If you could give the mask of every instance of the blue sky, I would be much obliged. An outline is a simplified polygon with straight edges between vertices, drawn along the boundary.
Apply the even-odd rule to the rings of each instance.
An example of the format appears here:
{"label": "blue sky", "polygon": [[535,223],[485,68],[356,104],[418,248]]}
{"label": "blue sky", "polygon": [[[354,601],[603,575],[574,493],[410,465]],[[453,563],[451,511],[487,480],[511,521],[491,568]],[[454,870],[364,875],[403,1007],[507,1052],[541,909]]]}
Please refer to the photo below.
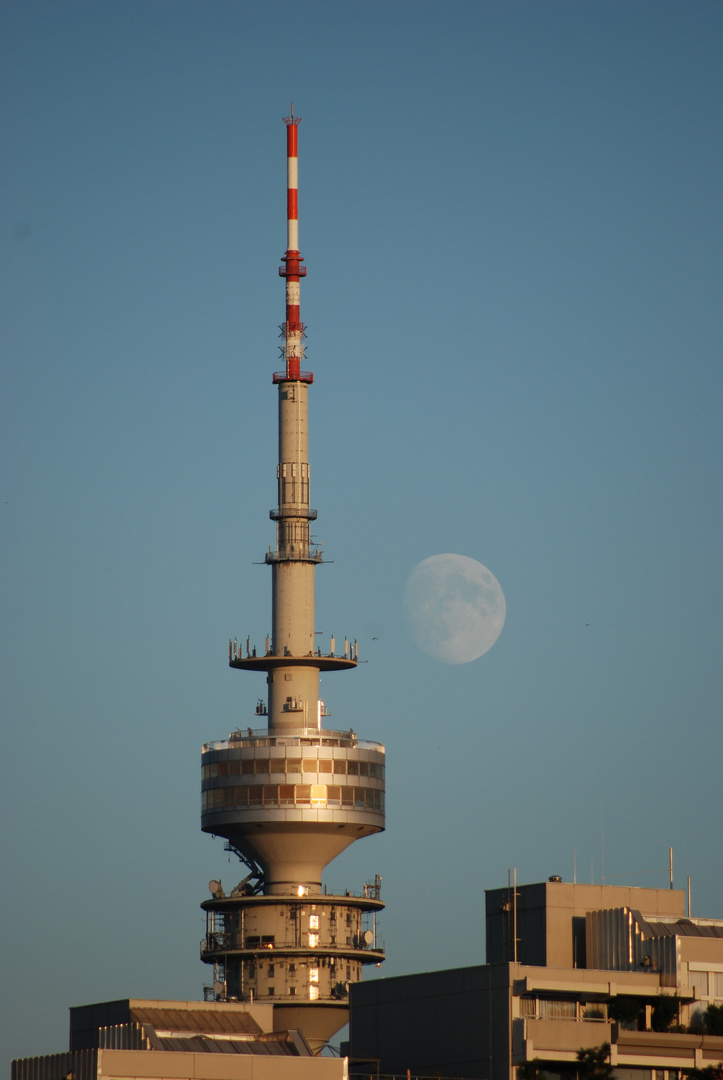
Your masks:
{"label": "blue sky", "polygon": [[[723,8],[718,2],[264,2],[2,2],[3,242],[3,714],[3,1058],[64,1049],[69,1005],[124,996],[198,998],[208,973],[197,958],[208,879],[236,881],[243,873],[199,826],[199,746],[251,721],[263,681],[226,668],[227,639],[270,632],[270,572],[258,563],[273,537],[277,329],[284,316],[279,260],[285,248],[285,115],[294,100],[300,126],[300,244],[309,271],[301,293],[311,371],[312,502],[329,564],[317,572],[318,630],[358,638],[365,665],[322,682],[331,722],[387,744],[387,833],[358,843],[326,871],[329,887],[354,888],[382,873],[388,960],[377,976],[483,961],[483,889],[552,875],[617,882],[665,887],[671,845],[677,886],[692,878],[693,914],[723,917],[721,829],[722,265]],[[507,597],[506,626],[492,651],[467,666],[435,664],[409,641],[401,605],[406,579],[418,561],[443,551],[471,556],[492,569]]]}

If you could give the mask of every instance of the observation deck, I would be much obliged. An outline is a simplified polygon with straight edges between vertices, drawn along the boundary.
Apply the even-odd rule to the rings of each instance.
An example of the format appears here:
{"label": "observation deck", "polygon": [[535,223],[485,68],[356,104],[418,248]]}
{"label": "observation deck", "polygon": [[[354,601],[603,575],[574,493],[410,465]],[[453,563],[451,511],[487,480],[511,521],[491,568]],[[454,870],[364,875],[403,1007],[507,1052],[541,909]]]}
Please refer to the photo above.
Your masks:
{"label": "observation deck", "polygon": [[314,376],[312,372],[308,371],[304,371],[300,370],[278,371],[273,373],[272,380],[274,384],[290,381],[298,381],[310,384],[314,383]]}
{"label": "observation deck", "polygon": [[[302,562],[318,564],[322,563],[323,559],[321,550],[317,546],[309,545],[307,550],[299,549],[278,549],[273,550],[269,547],[264,557],[265,563],[270,564],[285,562]],[[280,514],[276,520],[281,520],[285,517],[290,517],[294,516],[299,517],[306,516],[301,514],[291,515],[284,514]]]}
{"label": "observation deck", "polygon": [[349,827],[357,832],[376,831],[384,827],[385,797],[385,750],[382,744],[357,740],[352,732],[316,731],[313,735],[307,727],[303,734],[250,734],[204,745],[202,752],[202,828],[224,835],[229,827],[264,823],[294,828],[310,824],[344,833]]}
{"label": "observation deck", "polygon": [[243,655],[243,646],[239,646],[237,639],[229,640],[229,666],[238,669],[267,671],[276,667],[301,666],[313,667],[321,671],[328,671],[352,669],[358,665],[358,644],[345,639],[343,653],[338,655],[332,647],[328,653],[323,653],[320,647],[314,652],[303,655],[294,655],[288,652],[282,654],[274,653],[269,645],[263,654],[258,655],[255,646],[251,646],[249,638],[247,642],[246,656]]}

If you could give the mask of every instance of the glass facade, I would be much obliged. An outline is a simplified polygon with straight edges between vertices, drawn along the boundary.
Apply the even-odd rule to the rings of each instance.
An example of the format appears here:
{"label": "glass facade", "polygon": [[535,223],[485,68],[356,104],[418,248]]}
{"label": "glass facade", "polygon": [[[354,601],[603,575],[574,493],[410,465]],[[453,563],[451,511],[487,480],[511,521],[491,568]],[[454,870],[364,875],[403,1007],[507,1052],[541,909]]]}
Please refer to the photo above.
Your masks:
{"label": "glass facade", "polygon": [[261,757],[262,758],[239,758],[213,761],[202,765],[202,780],[228,776],[307,774],[343,776],[358,776],[383,781],[385,768],[384,764],[380,762],[337,759]]}
{"label": "glass facade", "polygon": [[202,812],[228,807],[253,807],[257,806],[366,809],[380,812],[384,811],[384,791],[380,788],[353,787],[345,785],[305,784],[241,784],[209,787],[202,791]]}

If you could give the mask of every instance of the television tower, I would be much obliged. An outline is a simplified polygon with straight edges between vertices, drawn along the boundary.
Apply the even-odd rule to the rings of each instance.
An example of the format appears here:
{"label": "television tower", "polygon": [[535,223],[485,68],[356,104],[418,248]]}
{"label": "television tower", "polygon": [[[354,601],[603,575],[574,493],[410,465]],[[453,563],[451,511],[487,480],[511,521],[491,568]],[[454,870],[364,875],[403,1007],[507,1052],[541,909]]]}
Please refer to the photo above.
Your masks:
{"label": "television tower", "polygon": [[272,633],[261,648],[234,640],[228,644],[231,668],[266,673],[268,705],[259,698],[254,718],[267,717],[267,728],[235,730],[227,739],[205,744],[202,750],[202,830],[226,838],[226,848],[237,855],[249,873],[227,896],[220,881],[209,882],[212,898],[203,903],[208,925],[201,947],[202,960],[214,966],[214,982],[205,995],[212,1000],[251,1000],[274,1005],[274,1029],[299,1028],[318,1049],[347,1021],[349,984],[360,979],[362,965],[382,962],[385,954],[377,936],[376,915],[383,908],[378,875],[359,895],[322,892],[322,870],[353,841],[384,829],[384,746],[359,739],[353,729],[334,730],[321,725],[328,713],[319,696],[319,673],[353,669],[358,663],[357,641],[331,639],[328,653],[316,644],[314,576],[323,556],[310,537],[310,523],[318,515],[310,507],[308,447],[308,391],[314,375],[303,369],[305,328],[300,316],[300,280],[306,273],[298,242],[298,124],[292,108],[285,120],[287,140],[287,247],[279,273],[285,280],[286,310],[281,326],[283,369],[272,375],[278,394],[278,507],[269,512],[276,525],[276,544],[264,555],[272,573]]}

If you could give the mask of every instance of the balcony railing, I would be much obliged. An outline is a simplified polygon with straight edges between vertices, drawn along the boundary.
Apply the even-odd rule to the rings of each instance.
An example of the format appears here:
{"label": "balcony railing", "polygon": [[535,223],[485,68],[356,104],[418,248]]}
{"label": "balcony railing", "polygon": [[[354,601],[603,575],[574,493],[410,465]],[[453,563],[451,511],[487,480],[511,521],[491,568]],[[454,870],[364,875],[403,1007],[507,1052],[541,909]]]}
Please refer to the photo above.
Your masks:
{"label": "balcony railing", "polygon": [[599,1021],[603,1022],[608,1020],[608,1008],[606,1002],[583,1002],[566,999],[539,999],[522,997],[520,1001],[520,1010],[521,1016],[527,1019],[593,1021]]}
{"label": "balcony railing", "polygon": [[308,383],[313,383],[314,379],[313,373],[309,371],[288,372],[285,370],[273,373],[273,382],[278,383],[288,381],[300,381]]}
{"label": "balcony railing", "polygon": [[240,953],[250,954],[247,959],[268,957],[272,959],[284,956],[294,959],[303,959],[312,955],[338,957],[367,964],[385,960],[384,944],[374,944],[368,947],[361,944],[354,945],[321,943],[313,947],[292,942],[277,942],[272,946],[243,944],[235,939],[237,935],[227,934],[220,934],[200,940],[200,958],[204,960],[217,954]]}
{"label": "balcony railing", "polygon": [[282,734],[270,736],[267,728],[254,729],[249,727],[243,730],[239,729],[229,735],[229,739],[212,741],[202,745],[202,753],[214,750],[227,750],[242,746],[265,747],[288,746],[326,746],[384,751],[383,744],[369,740],[359,739],[352,729],[344,731],[311,727],[293,734]]}

